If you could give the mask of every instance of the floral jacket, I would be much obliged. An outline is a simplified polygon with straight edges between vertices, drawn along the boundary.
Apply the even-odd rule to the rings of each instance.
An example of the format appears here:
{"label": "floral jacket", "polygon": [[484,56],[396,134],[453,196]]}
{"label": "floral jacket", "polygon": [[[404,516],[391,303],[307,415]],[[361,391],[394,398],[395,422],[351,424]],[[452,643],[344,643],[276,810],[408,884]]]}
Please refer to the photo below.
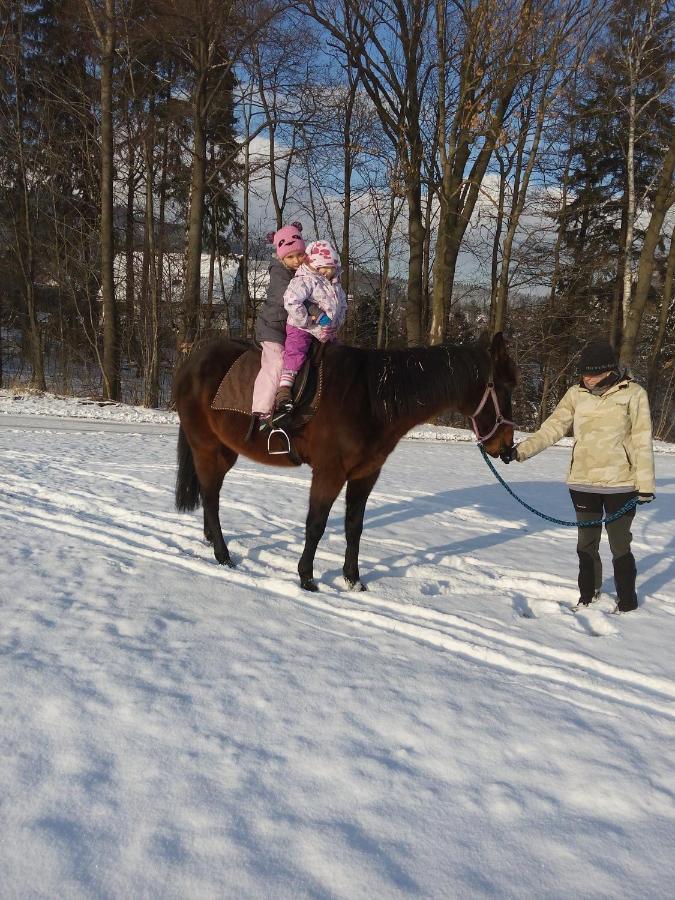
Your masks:
{"label": "floral jacket", "polygon": [[337,274],[332,282],[308,266],[304,264],[299,267],[284,294],[284,306],[288,314],[288,323],[317,336],[321,333],[322,327],[315,322],[308,309],[308,304],[315,304],[331,319],[331,328],[338,330],[344,322],[346,315],[346,297]]}

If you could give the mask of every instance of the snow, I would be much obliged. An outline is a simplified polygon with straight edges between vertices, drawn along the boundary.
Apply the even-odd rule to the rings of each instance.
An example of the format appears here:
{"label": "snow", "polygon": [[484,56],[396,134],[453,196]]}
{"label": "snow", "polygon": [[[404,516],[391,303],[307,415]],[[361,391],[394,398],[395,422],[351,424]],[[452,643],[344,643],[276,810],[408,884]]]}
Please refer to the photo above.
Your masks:
{"label": "snow", "polygon": [[[608,550],[604,542],[605,594],[591,609],[575,614],[575,533],[534,519],[508,497],[460,430],[426,432],[435,438],[402,443],[386,466],[368,506],[360,564],[368,593],[348,592],[341,581],[343,499],[338,500],[317,556],[318,595],[300,591],[295,570],[301,547],[310,471],[273,471],[241,460],[226,478],[220,507],[224,529],[237,569],[222,570],[201,538],[201,514],[179,515],[173,509],[175,418],[172,414],[37,398],[0,397],[0,535],[4,552],[0,580],[0,893],[3,897],[324,898],[423,897],[670,898],[675,877],[675,684],[674,455],[657,454],[657,501],[639,510],[633,529],[641,604],[638,612],[614,617]],[[503,471],[525,499],[555,515],[572,512],[563,480],[570,450],[557,448]]]}
{"label": "snow", "polygon": [[[132,406],[89,398],[55,395],[51,393],[36,393],[18,388],[13,390],[0,390],[0,416],[38,416],[44,418],[86,419],[106,422],[163,425],[179,425],[176,412],[137,406]],[[414,429],[406,437],[413,440],[474,443],[474,437],[471,429],[425,425]],[[675,453],[675,444],[655,440],[654,446],[656,454]],[[562,447],[572,447],[572,438],[563,438],[558,444]],[[517,431],[515,435],[516,441],[527,437],[527,432]],[[52,421],[54,427],[63,428],[65,424]]]}

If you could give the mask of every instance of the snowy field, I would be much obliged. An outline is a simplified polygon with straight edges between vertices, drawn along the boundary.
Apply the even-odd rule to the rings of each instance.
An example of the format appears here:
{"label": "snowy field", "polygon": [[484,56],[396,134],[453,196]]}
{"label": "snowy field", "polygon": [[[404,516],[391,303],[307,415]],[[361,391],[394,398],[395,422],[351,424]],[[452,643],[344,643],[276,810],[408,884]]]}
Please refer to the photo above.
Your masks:
{"label": "snowy field", "polygon": [[[240,462],[225,480],[220,517],[237,569],[222,570],[201,538],[201,512],[180,516],[173,510],[175,416],[114,407],[74,406],[65,401],[16,400],[4,393],[0,406],[0,898],[56,898],[673,898],[675,875],[675,454],[657,454],[657,502],[639,510],[634,527],[640,610],[613,616],[611,568],[604,544],[606,596],[588,612],[572,613],[576,596],[575,530],[549,527],[516,505],[494,481],[474,445],[457,439],[404,441],[391,458],[370,500],[360,560],[369,593],[348,592],[341,582],[343,500],[337,502],[315,564],[320,594],[302,593],[295,571],[303,537],[309,469],[275,471]],[[563,480],[570,450],[556,448],[524,464],[500,468],[528,501],[555,515],[572,514]],[[88,419],[41,418],[88,410]]]}

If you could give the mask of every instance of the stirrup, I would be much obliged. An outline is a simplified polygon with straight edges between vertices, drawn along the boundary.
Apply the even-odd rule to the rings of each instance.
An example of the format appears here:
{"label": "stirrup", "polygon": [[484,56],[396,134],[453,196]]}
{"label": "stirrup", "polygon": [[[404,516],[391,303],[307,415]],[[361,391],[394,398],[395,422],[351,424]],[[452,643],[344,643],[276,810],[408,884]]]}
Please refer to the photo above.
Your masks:
{"label": "stirrup", "polygon": [[[288,434],[282,427],[273,427],[268,436],[268,455],[289,455],[291,452],[291,442]],[[278,434],[282,436],[286,443],[286,448],[279,450],[272,450],[271,447],[273,437]]]}

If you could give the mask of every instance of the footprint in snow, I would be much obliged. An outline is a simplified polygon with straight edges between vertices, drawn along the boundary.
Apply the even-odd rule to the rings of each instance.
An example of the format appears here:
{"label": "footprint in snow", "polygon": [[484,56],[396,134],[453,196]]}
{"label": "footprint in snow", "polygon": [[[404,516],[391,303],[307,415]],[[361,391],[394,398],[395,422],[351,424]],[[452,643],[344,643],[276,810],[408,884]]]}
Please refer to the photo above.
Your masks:
{"label": "footprint in snow", "polygon": [[514,610],[520,617],[532,619],[554,615],[561,615],[561,610],[560,604],[556,601],[543,599],[529,599],[522,595],[517,595],[512,598],[512,606]]}
{"label": "footprint in snow", "polygon": [[612,621],[609,613],[600,609],[590,609],[577,612],[575,618],[582,630],[592,636],[612,636],[618,634],[618,629]]}

